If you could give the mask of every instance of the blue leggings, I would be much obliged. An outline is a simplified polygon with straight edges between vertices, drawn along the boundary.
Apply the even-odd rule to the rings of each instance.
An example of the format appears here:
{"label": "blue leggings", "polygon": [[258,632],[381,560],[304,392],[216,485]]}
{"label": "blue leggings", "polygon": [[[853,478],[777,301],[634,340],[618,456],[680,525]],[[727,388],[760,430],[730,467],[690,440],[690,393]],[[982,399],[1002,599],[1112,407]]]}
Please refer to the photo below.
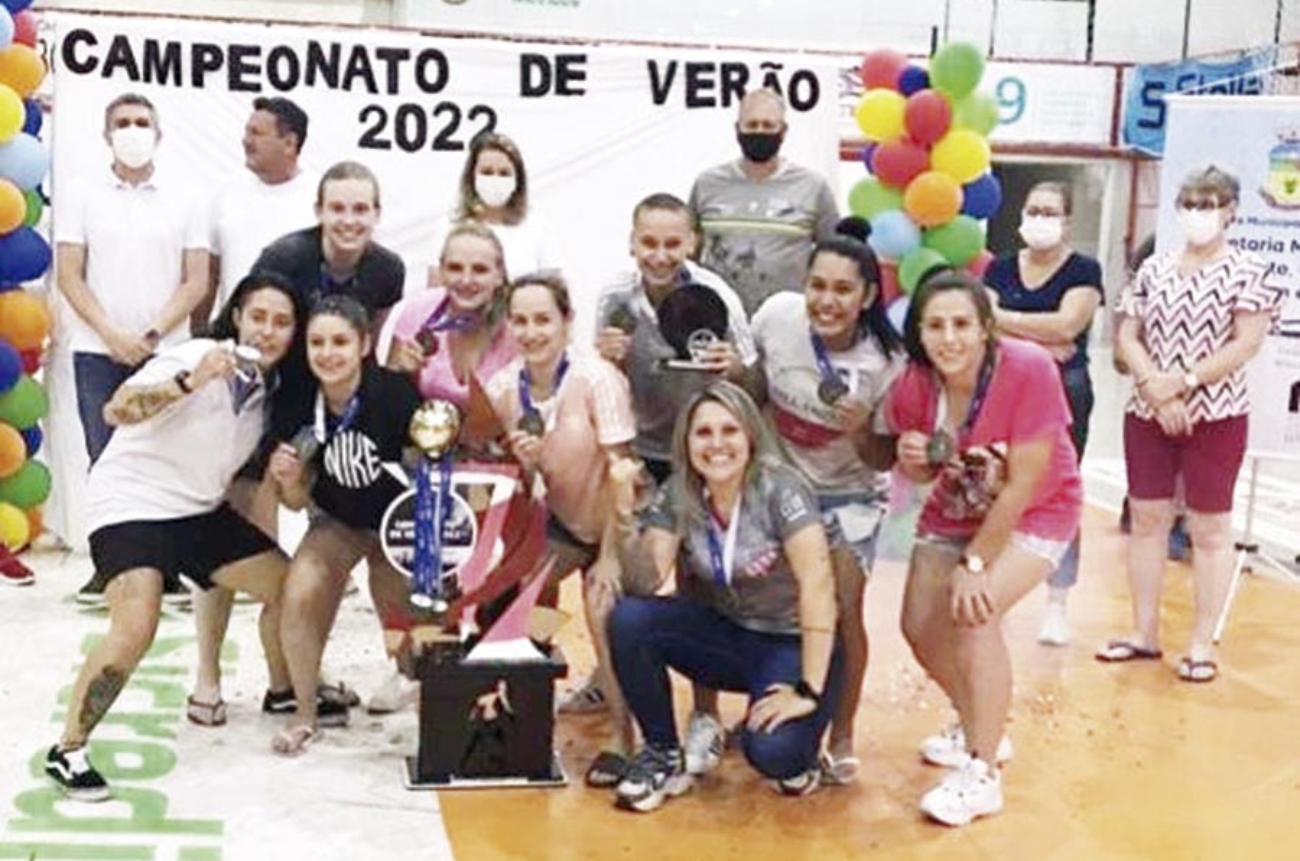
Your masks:
{"label": "blue leggings", "polygon": [[[744,628],[707,606],[685,597],[623,597],[614,608],[608,624],[613,667],[625,699],[648,744],[661,749],[679,747],[668,673],[669,667],[709,688],[747,693],[751,703],[763,696],[767,687],[775,682],[796,683],[802,676],[800,636],[763,633]],[[824,690],[820,705],[811,715],[785,723],[772,732],[743,731],[742,744],[746,758],[757,771],[771,779],[795,778],[816,764],[823,732],[827,726],[842,684],[842,660],[839,647],[834,650],[827,684],[810,683]]]}

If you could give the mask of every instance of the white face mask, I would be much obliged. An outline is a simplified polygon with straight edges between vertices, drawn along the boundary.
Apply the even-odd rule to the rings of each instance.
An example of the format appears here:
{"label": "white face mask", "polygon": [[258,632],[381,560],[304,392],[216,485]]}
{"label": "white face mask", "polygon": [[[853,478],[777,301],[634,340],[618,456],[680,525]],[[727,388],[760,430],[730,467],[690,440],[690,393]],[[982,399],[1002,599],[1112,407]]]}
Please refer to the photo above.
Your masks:
{"label": "white face mask", "polygon": [[1056,246],[1062,240],[1064,228],[1063,219],[1058,217],[1042,216],[1023,216],[1019,231],[1020,235],[1030,249],[1043,250]]}
{"label": "white face mask", "polygon": [[154,129],[135,126],[115,129],[110,133],[110,144],[116,160],[130,169],[139,169],[150,163],[153,157],[157,143],[156,133]]}
{"label": "white face mask", "polygon": [[1210,244],[1219,236],[1223,229],[1220,209],[1208,209],[1200,210],[1180,207],[1178,211],[1178,223],[1188,243],[1193,246],[1204,246]]}
{"label": "white face mask", "polygon": [[475,174],[474,183],[475,191],[484,204],[490,207],[500,207],[506,205],[517,189],[517,179],[513,176],[507,176],[483,174]]}

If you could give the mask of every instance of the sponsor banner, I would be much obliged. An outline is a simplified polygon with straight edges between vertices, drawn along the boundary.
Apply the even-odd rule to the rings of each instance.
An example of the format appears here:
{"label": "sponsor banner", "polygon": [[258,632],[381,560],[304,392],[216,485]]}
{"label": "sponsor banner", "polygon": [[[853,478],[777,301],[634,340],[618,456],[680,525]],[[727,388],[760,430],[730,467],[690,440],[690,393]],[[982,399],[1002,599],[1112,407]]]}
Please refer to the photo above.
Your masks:
{"label": "sponsor banner", "polygon": [[[1300,111],[1300,98],[1276,96],[1239,97],[1221,96],[1177,96],[1168,98],[1168,134],[1162,168],[1161,201],[1157,231],[1157,249],[1162,251],[1179,247],[1182,241],[1174,204],[1178,188],[1188,174],[1213,164],[1237,176],[1241,186],[1241,199],[1229,239],[1235,246],[1258,254],[1273,265],[1269,282],[1284,293],[1281,311],[1260,354],[1247,366],[1251,402],[1249,452],[1256,457],[1300,459],[1300,263],[1300,130],[1295,123]],[[1222,129],[1232,129],[1232,135],[1222,135]]]}

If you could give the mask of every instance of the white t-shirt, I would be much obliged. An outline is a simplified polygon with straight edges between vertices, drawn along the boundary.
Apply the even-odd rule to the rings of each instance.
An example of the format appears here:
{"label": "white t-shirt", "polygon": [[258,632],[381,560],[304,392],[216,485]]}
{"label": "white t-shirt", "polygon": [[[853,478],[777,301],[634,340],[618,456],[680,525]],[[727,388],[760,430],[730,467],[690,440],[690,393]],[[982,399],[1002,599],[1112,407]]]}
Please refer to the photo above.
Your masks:
{"label": "white t-shirt", "polygon": [[220,280],[212,314],[215,318],[231,295],[236,285],[247,275],[265,247],[282,236],[315,225],[317,221],[314,209],[318,178],[304,170],[284,183],[267,184],[249,171],[216,195],[211,216],[211,247],[213,255],[220,258]]}
{"label": "white t-shirt", "polygon": [[[89,531],[122,522],[168,520],[207,513],[219,507],[234,475],[252,454],[264,430],[265,389],[260,386],[236,415],[230,384],[215,379],[169,405],[162,413],[139,423],[119,426],[88,477],[86,510]],[[208,339],[194,339],[156,355],[123,385],[153,385],[170,379],[182,370],[193,370],[206,353],[219,343]]]}
{"label": "white t-shirt", "polygon": [[[769,408],[775,428],[793,462],[819,496],[836,493],[863,493],[879,487],[881,477],[861,460],[851,439],[840,430],[834,409],[823,403],[817,394],[821,376],[812,343],[805,299],[800,293],[777,293],[768,298],[752,319],[752,328],[767,382]],[[846,351],[827,351],[828,362],[848,388],[847,396],[870,404],[879,419],[879,408],[893,379],[901,372],[905,361],[900,349],[891,361],[873,338],[862,337]]]}
{"label": "white t-shirt", "polygon": [[[56,218],[56,242],[85,246],[85,279],[90,290],[116,325],[131,333],[143,336],[182,282],[185,251],[210,249],[205,211],[193,193],[155,168],[154,174],[138,187],[128,184],[109,171],[90,182],[77,184]],[[103,341],[84,320],[74,313],[67,315],[68,332],[65,337],[74,352],[109,353]],[[181,343],[190,336],[187,320],[164,334],[160,346],[165,347]]]}
{"label": "white t-shirt", "polygon": [[[545,269],[556,268],[557,264],[550,255],[543,219],[531,212],[524,221],[516,225],[487,224],[502,245],[507,275],[510,280]],[[452,214],[444,216],[437,221],[430,259],[430,269],[436,273],[446,239],[456,222]]]}

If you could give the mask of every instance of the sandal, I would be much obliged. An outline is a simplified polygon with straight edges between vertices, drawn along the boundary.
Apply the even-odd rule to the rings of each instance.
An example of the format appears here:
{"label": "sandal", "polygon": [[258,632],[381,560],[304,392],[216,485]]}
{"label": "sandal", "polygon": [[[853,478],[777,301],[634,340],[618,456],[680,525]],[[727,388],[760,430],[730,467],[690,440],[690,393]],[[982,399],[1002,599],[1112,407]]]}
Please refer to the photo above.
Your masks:
{"label": "sandal", "polygon": [[603,692],[594,680],[589,679],[586,684],[577,689],[570,692],[561,699],[557,707],[558,714],[589,714],[607,710],[609,705]]}
{"label": "sandal", "polygon": [[837,757],[827,750],[820,757],[819,764],[822,774],[822,783],[829,786],[845,786],[856,782],[861,766],[861,760],[855,755]]}
{"label": "sandal", "polygon": [[596,788],[611,788],[617,786],[627,774],[631,764],[628,758],[615,752],[606,750],[599,753],[586,772],[585,781],[587,785]]}
{"label": "sandal", "polygon": [[225,725],[227,721],[227,704],[221,699],[211,703],[202,702],[189,695],[186,702],[186,715],[188,720],[195,724],[208,727],[216,727]]}
{"label": "sandal", "polygon": [[1118,663],[1139,660],[1157,660],[1163,657],[1162,649],[1143,646],[1125,639],[1110,640],[1102,649],[1095,653],[1096,660],[1106,663]]}
{"label": "sandal", "polygon": [[1207,659],[1196,660],[1188,656],[1182,658],[1177,669],[1177,675],[1183,681],[1195,683],[1206,683],[1216,680],[1218,673],[1217,663],[1213,660]]}
{"label": "sandal", "polygon": [[300,725],[278,732],[272,739],[271,746],[274,753],[287,757],[295,757],[301,755],[317,738],[319,734],[317,730],[309,726]]}

